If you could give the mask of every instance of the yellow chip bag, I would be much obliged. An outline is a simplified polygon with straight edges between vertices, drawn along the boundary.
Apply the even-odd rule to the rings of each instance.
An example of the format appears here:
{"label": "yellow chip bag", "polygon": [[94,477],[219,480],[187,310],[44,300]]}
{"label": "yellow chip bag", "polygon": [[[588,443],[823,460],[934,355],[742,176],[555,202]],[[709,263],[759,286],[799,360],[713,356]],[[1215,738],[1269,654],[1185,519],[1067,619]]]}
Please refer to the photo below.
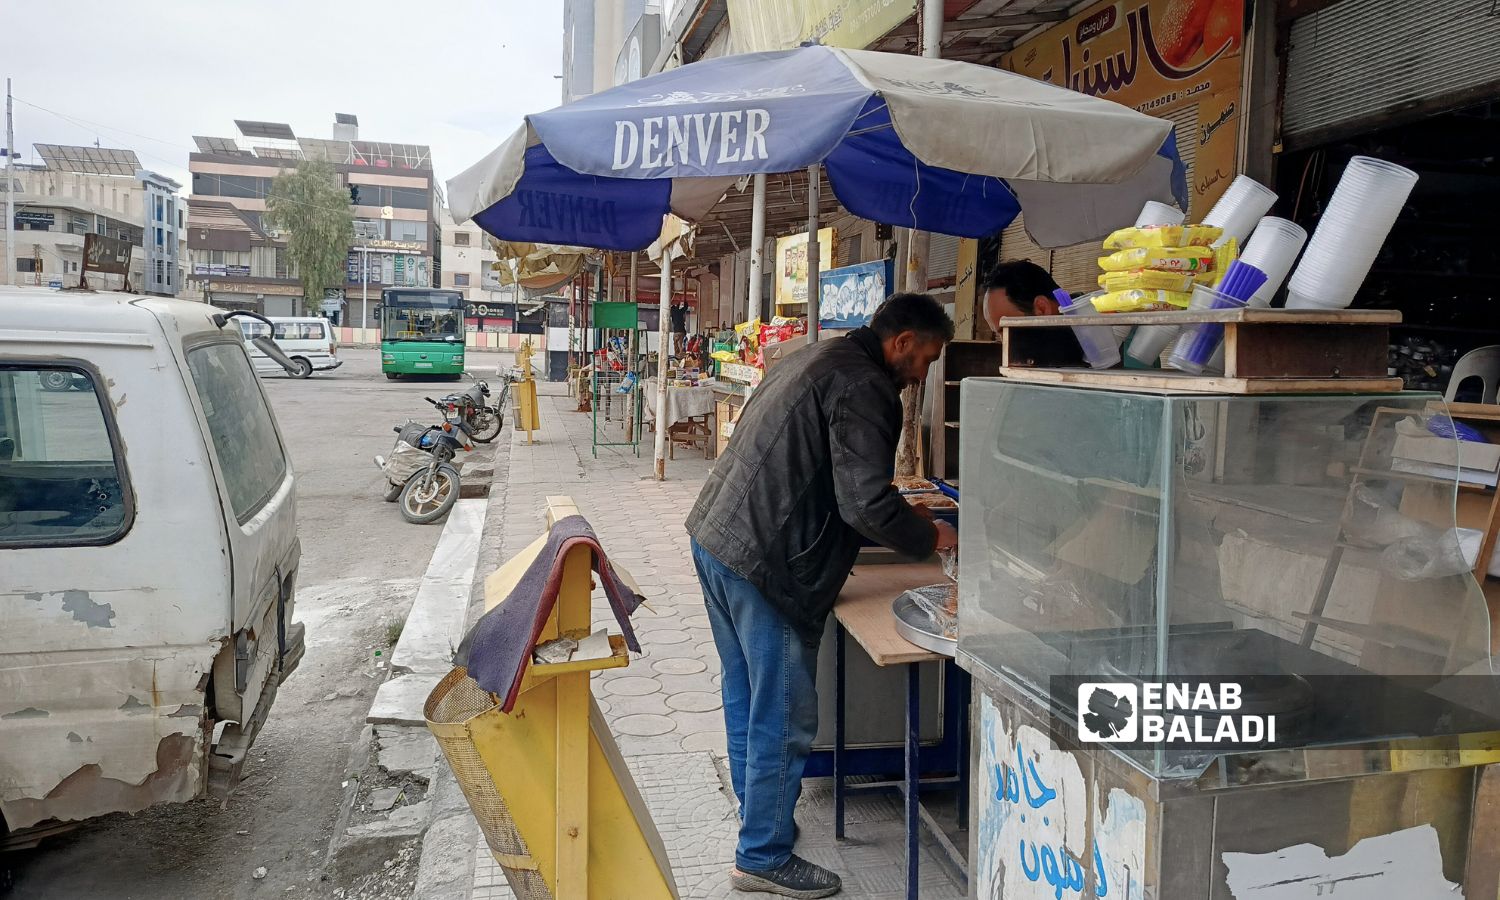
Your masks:
{"label": "yellow chip bag", "polygon": [[1097,278],[1101,288],[1108,292],[1135,290],[1159,290],[1175,292],[1190,292],[1198,279],[1194,273],[1178,272],[1168,272],[1146,269],[1123,272],[1110,272],[1102,274]]}
{"label": "yellow chip bag", "polygon": [[1112,291],[1092,298],[1095,309],[1101,313],[1119,313],[1182,309],[1187,309],[1191,299],[1191,293],[1159,290],[1137,290]]}
{"label": "yellow chip bag", "polygon": [[1239,251],[1235,239],[1231,237],[1218,247],[1214,248],[1213,274],[1210,281],[1204,282],[1216,288],[1230,265],[1238,259]]}
{"label": "yellow chip bag", "polygon": [[1214,251],[1204,247],[1173,247],[1151,248],[1140,247],[1120,250],[1099,259],[1099,267],[1107,272],[1120,272],[1141,269],[1149,269],[1174,272],[1201,273],[1213,270]]}
{"label": "yellow chip bag", "polygon": [[1166,247],[1209,246],[1222,235],[1222,228],[1204,225],[1162,225],[1127,228],[1118,230],[1107,237],[1103,243],[1103,249],[1112,250],[1146,247]]}

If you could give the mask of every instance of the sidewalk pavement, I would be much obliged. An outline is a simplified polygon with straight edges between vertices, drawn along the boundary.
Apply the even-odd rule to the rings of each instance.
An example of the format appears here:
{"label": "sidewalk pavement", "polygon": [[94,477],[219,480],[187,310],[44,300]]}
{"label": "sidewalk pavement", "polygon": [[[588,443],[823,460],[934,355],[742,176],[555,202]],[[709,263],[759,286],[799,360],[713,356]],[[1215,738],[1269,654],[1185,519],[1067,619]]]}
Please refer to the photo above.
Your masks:
{"label": "sidewalk pavement", "polygon": [[[737,831],[736,811],[728,781],[717,655],[694,571],[683,523],[712,464],[693,451],[679,449],[667,466],[667,482],[653,481],[651,434],[641,444],[639,457],[628,447],[592,447],[593,416],[573,411],[576,404],[561,385],[546,384],[540,401],[541,429],[530,447],[523,432],[511,432],[509,467],[504,498],[503,526],[499,558],[509,558],[534,540],[543,529],[546,496],[570,495],[594,528],[611,560],[632,572],[649,604],[632,619],[645,651],[627,667],[595,673],[592,689],[665,842],[682,899],[734,897],[728,882]],[[893,795],[860,794],[846,802],[847,841],[833,840],[831,789],[808,783],[797,813],[803,836],[797,849],[800,854],[843,875],[846,896],[884,900],[904,897],[903,836],[899,803]],[[474,848],[474,885],[470,900],[499,900],[513,896],[481,837]],[[943,900],[965,896],[931,852],[923,848],[921,897]],[[596,628],[614,622],[601,591],[593,608]]]}

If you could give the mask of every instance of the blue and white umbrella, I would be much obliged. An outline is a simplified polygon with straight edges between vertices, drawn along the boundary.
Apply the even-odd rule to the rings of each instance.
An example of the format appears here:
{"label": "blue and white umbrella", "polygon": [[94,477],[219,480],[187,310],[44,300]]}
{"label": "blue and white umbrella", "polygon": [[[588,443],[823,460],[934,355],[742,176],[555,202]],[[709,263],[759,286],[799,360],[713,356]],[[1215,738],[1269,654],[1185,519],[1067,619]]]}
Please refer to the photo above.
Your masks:
{"label": "blue and white umbrella", "polygon": [[1170,123],[1114,103],[976,64],[887,53],[811,46],[793,50],[722,57],[668,70],[533,116],[495,151],[448,183],[449,201],[459,222],[471,219],[498,239],[632,251],[652,244],[669,212],[691,222],[703,217],[738,178],[752,174],[796,171],[821,162],[838,201],[853,214],[877,222],[966,237],[994,235],[1025,209],[1027,230],[1041,246],[1062,246],[1096,238],[1130,223],[1148,199],[1187,206],[1187,185]]}

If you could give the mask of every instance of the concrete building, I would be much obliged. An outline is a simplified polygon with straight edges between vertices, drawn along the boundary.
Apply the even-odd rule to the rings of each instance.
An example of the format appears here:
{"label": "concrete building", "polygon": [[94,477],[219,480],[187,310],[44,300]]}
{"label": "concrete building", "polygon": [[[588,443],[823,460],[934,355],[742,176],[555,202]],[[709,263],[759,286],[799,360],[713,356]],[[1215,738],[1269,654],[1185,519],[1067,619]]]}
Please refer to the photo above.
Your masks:
{"label": "concrete building", "polygon": [[17,283],[76,287],[83,274],[85,236],[92,234],[120,240],[133,246],[128,275],[88,272],[87,283],[97,289],[119,290],[129,284],[129,289],[176,296],[184,285],[185,266],[176,254],[182,226],[182,204],[175,181],[143,169],[136,154],[130,150],[84,146],[35,144],[38,163],[18,163],[14,168],[10,185],[0,178],[0,191],[14,190]]}
{"label": "concrete building", "polygon": [[[389,286],[425,287],[441,283],[441,190],[433,174],[430,149],[424,145],[359,140],[356,116],[338,113],[329,139],[298,137],[286,123],[235,120],[240,139],[195,136],[198,151],[189,155],[192,180],[188,235],[190,288],[214,304],[278,315],[323,313],[344,326],[372,327],[380,289]],[[325,296],[306,298],[287,253],[286,235],[275,232],[265,220],[266,201],[273,179],[305,158],[331,161],[349,195],[354,221],[344,284],[330,287]],[[367,280],[372,302],[361,303]]]}

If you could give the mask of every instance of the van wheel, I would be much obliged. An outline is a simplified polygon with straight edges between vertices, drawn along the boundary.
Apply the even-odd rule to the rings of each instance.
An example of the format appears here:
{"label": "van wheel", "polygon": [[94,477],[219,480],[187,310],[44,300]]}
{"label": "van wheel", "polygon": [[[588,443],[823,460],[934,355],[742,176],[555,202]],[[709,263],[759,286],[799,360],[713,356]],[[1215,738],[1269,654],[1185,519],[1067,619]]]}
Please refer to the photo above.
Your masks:
{"label": "van wheel", "polygon": [[441,464],[429,481],[426,469],[416,473],[408,479],[400,495],[399,504],[402,517],[414,524],[430,524],[445,515],[455,503],[460,492],[460,479],[458,471],[450,465]]}
{"label": "van wheel", "polygon": [[73,380],[73,373],[59,370],[47,370],[40,374],[41,384],[44,390],[56,392],[69,390],[72,386]]}
{"label": "van wheel", "polygon": [[400,377],[398,373],[388,372],[384,374],[386,378],[391,381],[396,381]]}
{"label": "van wheel", "polygon": [[313,372],[313,366],[306,358],[296,357],[292,360],[296,367],[292,375],[297,378],[302,379],[308,378]]}

